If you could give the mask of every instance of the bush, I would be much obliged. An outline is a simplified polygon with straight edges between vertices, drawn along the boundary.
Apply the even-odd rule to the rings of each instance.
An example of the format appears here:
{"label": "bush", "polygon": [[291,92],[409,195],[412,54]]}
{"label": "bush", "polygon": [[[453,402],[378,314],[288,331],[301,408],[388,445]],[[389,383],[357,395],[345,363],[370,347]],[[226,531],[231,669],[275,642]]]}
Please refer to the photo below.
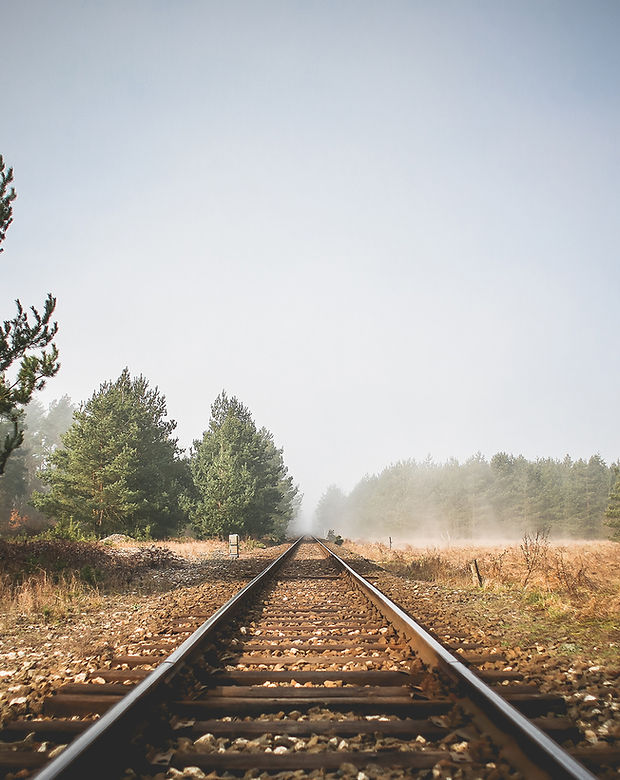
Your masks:
{"label": "bush", "polygon": [[60,520],[51,528],[40,536],[45,538],[56,539],[65,539],[73,541],[88,541],[96,539],[94,535],[88,535],[72,517],[67,520]]}

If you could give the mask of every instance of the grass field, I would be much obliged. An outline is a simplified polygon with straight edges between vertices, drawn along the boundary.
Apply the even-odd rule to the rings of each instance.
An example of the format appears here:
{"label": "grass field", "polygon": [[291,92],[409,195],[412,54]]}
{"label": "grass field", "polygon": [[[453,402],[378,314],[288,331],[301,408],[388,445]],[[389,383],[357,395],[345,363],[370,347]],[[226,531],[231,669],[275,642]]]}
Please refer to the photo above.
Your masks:
{"label": "grass field", "polygon": [[[349,550],[376,562],[389,571],[411,580],[430,582],[470,597],[462,611],[486,621],[494,621],[494,616],[500,616],[506,643],[550,642],[561,638],[564,650],[620,666],[620,544],[604,541],[550,542],[543,537],[527,536],[520,543],[503,545],[452,545],[448,547],[417,547],[404,545],[394,550],[383,544],[346,540],[345,545]],[[471,564],[476,561],[482,581],[482,587]]]}

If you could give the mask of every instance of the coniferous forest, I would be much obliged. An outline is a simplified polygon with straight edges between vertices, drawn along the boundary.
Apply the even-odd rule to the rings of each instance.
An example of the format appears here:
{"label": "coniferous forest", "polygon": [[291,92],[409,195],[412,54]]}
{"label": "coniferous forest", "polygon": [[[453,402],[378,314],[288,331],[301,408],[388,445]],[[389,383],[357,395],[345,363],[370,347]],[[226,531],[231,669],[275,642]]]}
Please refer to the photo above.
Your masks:
{"label": "coniferous forest", "polygon": [[105,382],[76,410],[67,397],[46,410],[37,401],[27,407],[23,422],[24,442],[11,453],[5,474],[0,479],[0,534],[36,533],[43,530],[72,538],[101,538],[117,532],[137,538],[159,538],[190,534],[199,538],[224,536],[235,532],[245,536],[283,538],[299,504],[298,491],[269,430],[257,427],[249,410],[237,398],[221,393],[212,405],[210,423],[201,440],[196,440],[187,457],[180,449],[174,434],[176,423],[168,418],[165,397],[142,376],[132,377],[125,368],[117,380]]}
{"label": "coniferous forest", "polygon": [[[249,408],[223,391],[212,405],[208,427],[186,455],[179,448],[173,434],[177,423],[168,419],[165,397],[142,376],[132,378],[126,368],[116,381],[106,382],[77,410],[66,396],[46,409],[36,400],[25,411],[23,444],[13,452],[0,483],[0,534],[36,533],[46,529],[58,535],[95,538],[122,532],[140,538],[159,538],[189,533],[200,538],[239,533],[243,535],[283,537],[302,500],[270,431],[257,427]],[[332,484],[324,493],[315,512],[315,530],[322,535],[330,528],[351,537],[437,540],[520,538],[525,532],[543,529],[556,538],[618,538],[620,534],[620,464],[607,465],[598,454],[586,459],[529,459],[500,452],[488,460],[479,453],[464,462],[400,461],[371,476],[364,476],[348,495]]]}
{"label": "coniferous forest", "polygon": [[[34,400],[24,414],[24,443],[12,453],[0,482],[0,534],[35,533],[46,530],[56,534],[98,539],[114,532],[145,538],[160,538],[189,533],[200,538],[239,533],[243,535],[283,537],[302,500],[270,431],[257,427],[249,408],[223,391],[212,405],[208,428],[185,455],[173,435],[177,423],[167,417],[165,397],[142,376],[132,378],[126,368],[116,380],[103,383],[77,410],[66,396],[46,409]],[[598,454],[586,459],[529,459],[500,452],[489,460],[478,454],[461,463],[454,459],[441,463],[410,460],[394,463],[378,474],[362,478],[347,496],[334,484],[325,491],[315,512],[315,530],[322,535],[330,528],[351,537],[438,540],[520,538],[525,532],[543,529],[555,538],[618,538],[620,534],[620,464],[607,465]]]}
{"label": "coniferous forest", "polygon": [[365,476],[347,496],[336,485],[329,486],[318,504],[315,517],[317,530],[334,529],[343,534],[360,538],[377,538],[391,536],[399,540],[511,539],[521,537],[525,532],[544,530],[556,538],[606,538],[620,535],[620,518],[617,508],[619,464],[608,466],[598,454],[586,459],[572,460],[568,455],[562,460],[547,458],[534,460],[498,452],[489,460],[478,453],[462,464],[453,459],[443,463],[409,460],[391,465],[377,475]]}

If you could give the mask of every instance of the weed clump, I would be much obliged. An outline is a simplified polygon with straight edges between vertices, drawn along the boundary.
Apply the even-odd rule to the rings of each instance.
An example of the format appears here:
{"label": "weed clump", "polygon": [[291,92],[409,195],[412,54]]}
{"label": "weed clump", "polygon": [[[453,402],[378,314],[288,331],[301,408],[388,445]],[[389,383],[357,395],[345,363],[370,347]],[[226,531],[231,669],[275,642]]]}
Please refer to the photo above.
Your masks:
{"label": "weed clump", "polygon": [[404,554],[395,549],[393,556],[382,562],[382,567],[391,572],[412,579],[433,582],[443,581],[452,583],[465,581],[468,577],[468,571],[467,564],[453,565],[439,552],[431,551],[410,559]]}

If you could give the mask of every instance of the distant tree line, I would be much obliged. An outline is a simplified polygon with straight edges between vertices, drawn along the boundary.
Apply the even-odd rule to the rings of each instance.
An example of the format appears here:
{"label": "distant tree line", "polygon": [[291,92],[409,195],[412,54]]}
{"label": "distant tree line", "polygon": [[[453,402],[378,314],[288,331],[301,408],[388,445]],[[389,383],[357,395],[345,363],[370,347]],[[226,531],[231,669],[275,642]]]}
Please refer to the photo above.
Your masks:
{"label": "distant tree line", "polygon": [[299,503],[298,491],[284,463],[282,450],[275,446],[272,434],[265,428],[258,429],[249,410],[239,400],[222,392],[213,403],[209,425],[201,440],[195,441],[188,457],[179,449],[174,433],[177,424],[168,418],[165,397],[142,376],[132,377],[126,368],[116,381],[104,382],[91,398],[75,410],[67,398],[51,406],[46,414],[40,405],[28,406],[24,444],[13,453],[4,476],[0,478],[0,532],[11,533],[40,530],[45,525],[58,535],[101,538],[116,532],[139,538],[160,538],[188,532],[199,537],[222,536],[235,532],[245,536],[269,536],[282,539]]}
{"label": "distant tree line", "polygon": [[443,463],[409,460],[393,464],[376,475],[364,477],[347,496],[333,484],[326,490],[317,507],[315,521],[319,532],[333,528],[348,535],[367,537],[391,536],[402,539],[420,539],[518,538],[526,531],[545,528],[555,537],[600,538],[610,535],[620,537],[620,464],[608,466],[599,455],[573,461],[568,455],[562,461],[550,458],[532,460],[499,452],[488,461],[479,453],[462,464],[453,459]]}

